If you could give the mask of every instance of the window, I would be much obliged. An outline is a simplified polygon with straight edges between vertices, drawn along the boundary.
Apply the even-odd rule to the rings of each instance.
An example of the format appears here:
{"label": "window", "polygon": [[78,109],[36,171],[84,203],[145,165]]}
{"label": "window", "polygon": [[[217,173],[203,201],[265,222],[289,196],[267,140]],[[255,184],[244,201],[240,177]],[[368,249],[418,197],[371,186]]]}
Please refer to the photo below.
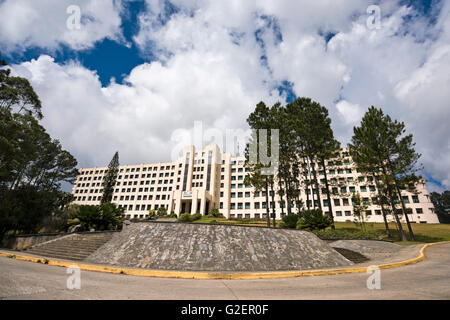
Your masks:
{"label": "window", "polygon": [[350,192],[355,193],[355,187],[354,186],[350,186],[349,189]]}
{"label": "window", "polygon": [[367,192],[367,187],[365,186],[361,186],[360,189],[361,192]]}
{"label": "window", "polygon": [[345,211],[345,216],[351,216],[351,211]]}
{"label": "window", "polygon": [[255,202],[254,205],[254,209],[260,209],[260,203],[259,202]]}
{"label": "window", "polygon": [[416,208],[416,213],[418,214],[422,214],[423,213],[423,209],[421,208]]}
{"label": "window", "polygon": [[413,203],[419,203],[419,201],[418,196],[414,195],[415,196],[412,196]]}
{"label": "window", "polygon": [[340,206],[340,199],[333,199],[335,207],[336,206]]}
{"label": "window", "polygon": [[336,216],[342,216],[342,211],[336,211]]}

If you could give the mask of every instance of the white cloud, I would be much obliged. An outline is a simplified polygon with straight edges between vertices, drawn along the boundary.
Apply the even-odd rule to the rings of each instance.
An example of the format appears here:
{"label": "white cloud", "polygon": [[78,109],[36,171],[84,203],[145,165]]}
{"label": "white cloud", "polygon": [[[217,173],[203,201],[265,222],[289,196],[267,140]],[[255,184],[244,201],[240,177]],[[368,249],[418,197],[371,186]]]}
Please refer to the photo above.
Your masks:
{"label": "white cloud", "polygon": [[215,56],[208,58],[191,53],[175,56],[164,66],[158,62],[141,65],[132,70],[124,85],[112,83],[107,87],[101,87],[97,74],[73,62],[65,65],[58,65],[51,57],[44,55],[38,59],[12,66],[14,73],[28,78],[43,102],[43,124],[53,137],[61,139],[63,146],[72,152],[80,161],[80,166],[106,165],[116,149],[120,151],[121,163],[140,163],[152,161],[168,161],[171,155],[171,151],[178,141],[171,141],[173,132],[181,129],[187,132],[192,128],[195,120],[202,121],[205,130],[212,127],[225,130],[244,127],[246,118],[255,104],[261,99],[274,103],[277,96],[270,97],[265,87],[259,84],[249,87],[244,85],[225,60]]}
{"label": "white cloud", "polygon": [[[164,1],[147,0],[148,11],[140,15],[140,29],[133,39],[145,55],[148,50],[160,60],[137,66],[126,79],[126,84],[112,83],[103,89],[96,74],[76,64],[59,65],[46,56],[13,68],[18,72],[28,75],[44,103],[44,120],[51,132],[82,160],[82,165],[105,165],[116,149],[120,150],[123,163],[130,163],[168,160],[173,142],[169,143],[173,130],[191,128],[195,120],[202,120],[205,127],[246,128],[245,118],[260,99],[271,105],[278,99],[277,86],[284,80],[291,82],[296,95],[310,97],[329,108],[336,136],[346,145],[351,136],[353,125],[357,124],[370,104],[380,107],[394,118],[405,122],[408,131],[413,133],[427,173],[449,189],[450,185],[449,102],[450,38],[450,2],[443,2],[436,24],[432,24],[412,8],[401,6],[398,1],[386,1],[381,4],[381,29],[367,28],[367,1],[210,1],[172,1],[178,12],[168,17],[165,13]],[[37,26],[39,36],[28,21],[11,18],[0,22],[0,43],[22,47],[31,45],[54,46],[69,39],[64,32],[49,29],[50,22]],[[110,5],[104,18],[105,26],[85,37],[75,40],[76,45],[90,44],[100,37],[118,37],[118,8]],[[0,13],[8,3],[12,17],[20,18],[15,12],[24,12],[36,22],[38,5],[27,5],[23,10],[13,3],[26,3],[21,0],[3,2],[0,6]],[[2,37],[1,24],[13,33]],[[327,43],[323,34],[335,34]],[[156,18],[163,17],[164,23]]]}
{"label": "white cloud", "polygon": [[[54,50],[59,48],[61,44],[77,50],[91,48],[95,42],[107,38],[115,40],[121,40],[120,17],[121,5],[120,1],[105,0],[6,0],[0,3],[0,45],[4,50],[18,52],[30,47],[40,47]],[[67,8],[71,5],[79,6],[81,15],[80,28],[72,30],[67,27],[67,21],[71,15],[67,13]]]}

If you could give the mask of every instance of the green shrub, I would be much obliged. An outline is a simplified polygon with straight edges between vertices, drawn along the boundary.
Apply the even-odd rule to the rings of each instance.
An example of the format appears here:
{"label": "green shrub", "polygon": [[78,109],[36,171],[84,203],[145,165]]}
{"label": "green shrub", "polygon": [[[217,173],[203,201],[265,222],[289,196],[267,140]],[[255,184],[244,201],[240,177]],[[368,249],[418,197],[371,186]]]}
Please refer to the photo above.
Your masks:
{"label": "green shrub", "polygon": [[176,220],[179,222],[191,222],[192,220],[192,215],[191,217],[190,213],[182,213],[178,219]]}
{"label": "green shrub", "polygon": [[158,217],[163,217],[167,216],[167,209],[164,207],[160,207],[158,208],[156,213]]}
{"label": "green shrub", "polygon": [[308,210],[301,212],[301,216],[298,220],[296,228],[299,229],[312,231],[313,230],[320,230],[324,229],[328,227],[332,224],[332,220],[330,216],[326,215],[323,215],[322,210],[318,209]]}
{"label": "green shrub", "polygon": [[334,230],[316,230],[312,232],[321,239],[334,240],[383,240],[385,236],[384,232],[380,230],[369,230],[364,232],[360,230],[347,230],[338,229]]}
{"label": "green shrub", "polygon": [[177,216],[175,212],[173,211],[172,211],[169,216],[171,218],[177,218]]}
{"label": "green shrub", "polygon": [[208,215],[209,216],[211,216],[217,218],[224,218],[223,214],[221,213],[220,212],[217,208],[212,208]]}
{"label": "green shrub", "polygon": [[294,229],[296,228],[299,217],[299,216],[295,214],[291,214],[282,217],[282,221],[280,223],[280,227],[283,228],[290,228]]}
{"label": "green shrub", "polygon": [[191,218],[192,220],[190,221],[195,221],[201,219],[202,217],[201,213],[198,212],[196,213],[194,215],[193,214]]}
{"label": "green shrub", "polygon": [[67,223],[70,225],[81,225],[81,230],[89,230],[93,229],[98,230],[113,230],[117,229],[121,227],[124,219],[124,208],[119,208],[113,203],[105,203],[99,206],[93,205],[82,205],[77,207],[75,211],[72,212],[70,218]]}
{"label": "green shrub", "polygon": [[149,211],[148,217],[153,218],[151,217],[156,217],[156,215],[157,215],[155,210],[152,209],[150,210]]}

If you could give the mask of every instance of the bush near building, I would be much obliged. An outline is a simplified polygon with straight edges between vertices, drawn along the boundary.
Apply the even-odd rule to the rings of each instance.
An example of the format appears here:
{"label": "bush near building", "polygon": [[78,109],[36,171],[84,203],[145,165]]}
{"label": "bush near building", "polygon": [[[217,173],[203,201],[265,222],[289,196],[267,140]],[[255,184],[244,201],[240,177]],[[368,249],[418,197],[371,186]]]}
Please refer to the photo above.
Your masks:
{"label": "bush near building", "polygon": [[332,222],[331,217],[327,215],[323,215],[322,210],[318,209],[314,209],[312,210],[308,210],[302,211],[301,216],[298,220],[296,227],[298,229],[313,231],[314,230],[321,230],[331,226]]}
{"label": "bush near building", "polygon": [[209,217],[220,218],[224,218],[224,215],[221,213],[220,212],[217,208],[215,208],[211,209],[211,210],[207,216]]}
{"label": "bush near building", "polygon": [[299,216],[295,214],[291,214],[283,216],[282,220],[279,225],[280,228],[288,228],[295,229],[297,225],[298,219],[299,221]]}
{"label": "bush near building", "polygon": [[203,217],[202,216],[200,213],[196,213],[192,215],[189,213],[182,213],[178,219],[177,218],[177,222],[192,222],[198,220],[199,220]]}
{"label": "bush near building", "polygon": [[79,226],[76,231],[89,231],[93,229],[96,230],[116,230],[121,228],[125,217],[124,212],[124,208],[119,208],[113,203],[108,202],[98,206],[94,205],[86,205],[76,206],[67,223],[72,227]]}

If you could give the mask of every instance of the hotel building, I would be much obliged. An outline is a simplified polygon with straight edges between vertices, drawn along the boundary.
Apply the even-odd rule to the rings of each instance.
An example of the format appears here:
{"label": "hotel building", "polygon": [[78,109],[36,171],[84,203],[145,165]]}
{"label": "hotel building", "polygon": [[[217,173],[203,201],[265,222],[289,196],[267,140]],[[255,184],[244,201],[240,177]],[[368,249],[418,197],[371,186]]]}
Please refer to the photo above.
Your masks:
{"label": "hotel building", "polygon": [[[146,218],[151,209],[156,210],[160,207],[165,207],[169,213],[173,211],[178,215],[185,212],[206,214],[213,208],[217,208],[226,218],[266,218],[266,205],[268,205],[271,214],[274,205],[277,219],[281,218],[282,212],[286,213],[286,204],[281,202],[275,188],[275,202],[269,194],[269,204],[267,204],[264,192],[255,192],[253,187],[245,185],[244,181],[247,170],[244,166],[245,157],[241,156],[235,157],[228,153],[222,153],[217,145],[208,145],[199,151],[193,146],[184,148],[182,156],[175,162],[171,162],[120,166],[112,201],[125,209],[128,218]],[[363,200],[368,206],[366,213],[366,222],[383,222],[381,209],[376,200],[377,190],[373,177],[364,175],[358,172],[346,150],[342,148],[339,159],[331,159],[327,164],[327,176],[330,186],[332,211],[335,221],[354,221],[352,198],[352,193],[359,192]],[[99,205],[102,194],[102,184],[108,167],[81,168],[72,189],[74,203],[82,205]],[[403,201],[407,207],[409,220],[418,223],[439,223],[429,193],[423,183],[408,191],[402,191],[402,199],[396,202]],[[292,211],[296,213],[302,202],[305,209],[309,203],[310,208],[318,207],[319,201],[325,214],[330,211],[326,193],[320,189],[320,198],[316,188],[302,188],[300,196],[301,201],[292,202]],[[319,181],[324,182],[323,168],[316,164],[303,167],[303,179],[308,179],[311,170],[315,170]],[[388,221],[393,221],[393,216],[388,214]]]}

